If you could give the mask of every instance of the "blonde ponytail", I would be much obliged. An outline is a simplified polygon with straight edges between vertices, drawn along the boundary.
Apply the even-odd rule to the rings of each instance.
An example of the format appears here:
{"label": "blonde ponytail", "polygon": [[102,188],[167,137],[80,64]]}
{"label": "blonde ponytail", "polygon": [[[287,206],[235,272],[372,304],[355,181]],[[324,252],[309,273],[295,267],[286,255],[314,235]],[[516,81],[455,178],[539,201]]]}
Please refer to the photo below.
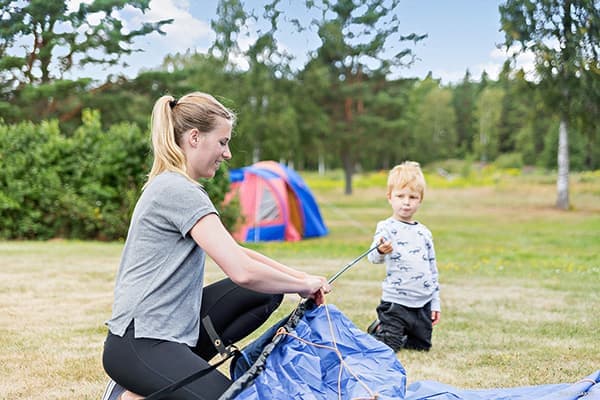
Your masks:
{"label": "blonde ponytail", "polygon": [[182,173],[185,175],[186,163],[185,156],[183,152],[176,142],[174,131],[172,110],[170,104],[175,99],[171,96],[163,96],[156,101],[153,109],[151,119],[151,135],[154,158],[152,167],[148,177],[148,181],[163,172],[170,171]]}

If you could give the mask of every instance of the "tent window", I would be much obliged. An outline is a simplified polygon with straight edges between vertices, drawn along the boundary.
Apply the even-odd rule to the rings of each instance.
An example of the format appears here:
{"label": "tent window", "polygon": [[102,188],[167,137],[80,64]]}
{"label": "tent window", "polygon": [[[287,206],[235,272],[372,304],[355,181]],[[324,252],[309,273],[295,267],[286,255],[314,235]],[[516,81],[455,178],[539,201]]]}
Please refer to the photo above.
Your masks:
{"label": "tent window", "polygon": [[265,188],[263,191],[257,217],[257,222],[267,221],[271,220],[275,220],[280,218],[280,210],[277,203],[276,198],[270,188]]}

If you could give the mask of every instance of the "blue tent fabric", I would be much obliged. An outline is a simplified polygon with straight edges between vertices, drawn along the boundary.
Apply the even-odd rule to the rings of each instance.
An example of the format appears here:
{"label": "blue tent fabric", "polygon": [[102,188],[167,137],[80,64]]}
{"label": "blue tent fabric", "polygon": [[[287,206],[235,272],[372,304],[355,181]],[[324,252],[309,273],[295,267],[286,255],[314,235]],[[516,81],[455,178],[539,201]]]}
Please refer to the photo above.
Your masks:
{"label": "blue tent fabric", "polygon": [[[378,400],[402,399],[406,390],[406,377],[405,370],[391,349],[371,336],[360,330],[333,305],[328,305],[327,309],[323,306],[307,311],[292,333],[295,337],[288,335],[280,342],[267,359],[265,368],[250,386],[234,398],[238,400],[276,399],[338,400],[338,383],[344,399],[367,398],[373,393],[378,393]],[[332,348],[335,343],[347,367],[342,368],[340,376],[340,359]]]}
{"label": "blue tent fabric", "polygon": [[299,174],[292,169],[282,165],[288,177],[288,182],[300,199],[303,206],[305,225],[304,238],[318,237],[325,235],[328,231],[323,221],[317,204],[310,190]]}
{"label": "blue tent fabric", "polygon": [[432,381],[421,381],[413,383],[408,387],[405,400],[423,400],[427,399],[444,400],[600,400],[600,369],[594,373],[573,384],[552,384],[507,388],[472,390],[462,390],[440,383]]}
{"label": "blue tent fabric", "polygon": [[[563,383],[521,387],[469,390],[461,389],[433,381],[417,381],[406,387],[406,372],[392,350],[358,328],[333,305],[326,305],[307,310],[292,333],[284,337],[266,359],[266,364],[250,386],[236,396],[234,400],[299,400],[369,399],[375,392],[378,400],[524,400],[600,400],[600,370],[573,384]],[[244,349],[237,369],[233,364],[232,375],[235,380],[242,375],[274,335],[278,328],[286,323],[284,319],[273,326],[259,338]],[[340,359],[332,348],[334,341],[348,368],[344,368],[340,377]],[[341,398],[338,394],[338,384],[341,389]]]}

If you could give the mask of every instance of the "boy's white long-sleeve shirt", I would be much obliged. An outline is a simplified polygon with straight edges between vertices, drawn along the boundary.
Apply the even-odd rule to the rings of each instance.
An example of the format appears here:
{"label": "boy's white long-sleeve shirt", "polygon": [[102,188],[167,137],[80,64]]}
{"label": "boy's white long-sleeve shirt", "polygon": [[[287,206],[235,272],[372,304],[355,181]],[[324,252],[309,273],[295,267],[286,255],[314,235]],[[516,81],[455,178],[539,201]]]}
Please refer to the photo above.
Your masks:
{"label": "boy's white long-sleeve shirt", "polygon": [[431,311],[441,311],[440,292],[434,245],[431,232],[427,227],[417,222],[413,224],[400,221],[391,217],[385,220],[378,222],[373,240],[372,247],[378,244],[381,238],[391,242],[393,247],[392,252],[384,255],[376,251],[369,253],[368,257],[369,261],[376,264],[386,263],[386,277],[382,283],[382,300],[403,305],[407,307],[418,308],[431,301]]}

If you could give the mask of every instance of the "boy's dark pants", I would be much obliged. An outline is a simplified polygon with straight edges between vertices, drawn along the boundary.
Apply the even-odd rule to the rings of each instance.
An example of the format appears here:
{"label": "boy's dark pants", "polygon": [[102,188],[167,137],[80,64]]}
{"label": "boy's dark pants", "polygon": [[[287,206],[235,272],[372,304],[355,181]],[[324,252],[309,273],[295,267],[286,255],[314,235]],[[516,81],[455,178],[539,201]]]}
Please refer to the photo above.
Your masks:
{"label": "boy's dark pants", "polygon": [[372,334],[377,339],[385,343],[396,352],[403,348],[427,351],[431,348],[432,327],[431,312],[431,304],[429,303],[420,308],[412,308],[389,302],[382,301],[376,310],[380,324]]}

